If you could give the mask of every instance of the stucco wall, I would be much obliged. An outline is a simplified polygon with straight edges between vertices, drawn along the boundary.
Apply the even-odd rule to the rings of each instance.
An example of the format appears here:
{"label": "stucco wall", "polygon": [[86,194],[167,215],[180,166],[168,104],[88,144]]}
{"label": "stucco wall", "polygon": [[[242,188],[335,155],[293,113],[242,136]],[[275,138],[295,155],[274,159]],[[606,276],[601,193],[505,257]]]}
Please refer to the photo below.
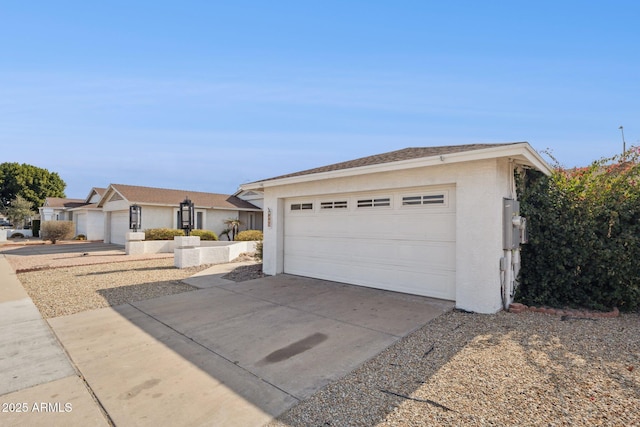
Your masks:
{"label": "stucco wall", "polygon": [[87,212],[73,212],[73,219],[75,226],[75,237],[81,234],[87,236]]}
{"label": "stucco wall", "polygon": [[[260,212],[253,212],[239,211],[239,218],[242,224],[241,223],[240,229],[241,231],[246,230],[252,229],[257,230],[262,230],[263,226],[262,213]],[[253,227],[250,226],[249,215],[253,214],[254,219],[254,223]]]}
{"label": "stucco wall", "polygon": [[265,218],[264,233],[265,237],[263,267],[265,273],[270,275],[282,273],[284,266],[283,252],[284,198],[323,194],[356,192],[450,184],[456,185],[456,307],[482,313],[494,313],[502,308],[500,289],[500,259],[504,253],[502,249],[502,198],[515,196],[512,192],[512,167],[507,159],[490,159],[452,164],[448,164],[319,181],[265,188],[264,211]]}
{"label": "stucco wall", "polygon": [[87,240],[104,240],[104,220],[102,212],[94,210],[81,210],[79,211],[73,212],[73,220],[75,224],[75,235],[77,236],[81,234],[85,236]]}
{"label": "stucco wall", "polygon": [[86,235],[88,240],[104,240],[104,214],[102,211],[94,210],[89,210],[87,213],[87,226]]}

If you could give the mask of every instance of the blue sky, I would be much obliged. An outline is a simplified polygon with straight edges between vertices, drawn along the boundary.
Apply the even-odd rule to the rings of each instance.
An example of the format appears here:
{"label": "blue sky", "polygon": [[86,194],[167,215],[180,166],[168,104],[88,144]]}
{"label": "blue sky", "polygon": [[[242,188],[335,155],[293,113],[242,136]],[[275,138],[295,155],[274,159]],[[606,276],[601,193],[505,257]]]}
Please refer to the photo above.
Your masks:
{"label": "blue sky", "polygon": [[2,2],[0,6],[0,161],[27,163],[58,172],[67,183],[66,196],[84,198],[92,187],[118,183],[226,193],[234,192],[241,183],[406,147],[524,141],[540,151],[549,149],[564,166],[584,165],[622,150],[621,124],[628,146],[640,144],[640,4],[636,1],[366,1],[219,1]]}

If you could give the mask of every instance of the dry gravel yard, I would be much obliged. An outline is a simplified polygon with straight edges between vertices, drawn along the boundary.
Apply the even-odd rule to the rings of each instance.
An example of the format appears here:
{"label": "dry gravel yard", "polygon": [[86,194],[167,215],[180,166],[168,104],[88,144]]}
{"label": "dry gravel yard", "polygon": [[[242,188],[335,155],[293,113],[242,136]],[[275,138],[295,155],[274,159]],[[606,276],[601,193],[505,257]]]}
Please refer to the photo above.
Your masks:
{"label": "dry gravel yard", "polygon": [[528,426],[640,426],[640,316],[636,314],[599,320],[569,319],[564,321],[559,317],[536,313],[483,315],[451,312],[436,319],[421,329],[394,345],[341,380],[330,385],[281,416],[272,426]]}
{"label": "dry gravel yard", "polygon": [[27,272],[18,274],[18,278],[29,295],[44,317],[48,318],[72,314],[88,310],[110,306],[193,290],[197,289],[180,281],[188,277],[205,268],[205,267],[178,269],[173,266],[173,258],[160,258],[151,260],[75,266]]}

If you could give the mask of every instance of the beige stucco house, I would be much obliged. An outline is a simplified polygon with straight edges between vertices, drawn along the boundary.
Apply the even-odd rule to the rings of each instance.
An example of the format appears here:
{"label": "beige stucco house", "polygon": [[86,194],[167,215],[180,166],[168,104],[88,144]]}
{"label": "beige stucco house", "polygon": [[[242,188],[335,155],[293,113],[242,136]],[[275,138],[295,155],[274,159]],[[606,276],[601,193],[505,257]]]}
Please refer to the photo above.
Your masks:
{"label": "beige stucco house", "polygon": [[482,313],[498,312],[511,296],[519,261],[519,248],[505,250],[503,233],[507,224],[511,228],[512,218],[504,218],[505,199],[516,199],[514,171],[530,167],[550,174],[550,167],[527,142],[518,143],[409,148],[280,176],[242,185],[240,190],[245,193],[262,194],[265,219],[263,270],[267,274],[287,273],[455,301],[457,308]]}
{"label": "beige stucco house", "polygon": [[230,219],[238,219],[241,223],[240,230],[253,229],[262,230],[262,210],[257,206],[235,195],[135,186],[111,183],[96,206],[104,212],[104,242],[124,245],[126,234],[129,230],[129,206],[136,204],[142,207],[142,230],[156,228],[178,228],[178,212],[179,204],[188,197],[195,204],[195,228],[214,231],[218,236],[226,227],[224,221]]}

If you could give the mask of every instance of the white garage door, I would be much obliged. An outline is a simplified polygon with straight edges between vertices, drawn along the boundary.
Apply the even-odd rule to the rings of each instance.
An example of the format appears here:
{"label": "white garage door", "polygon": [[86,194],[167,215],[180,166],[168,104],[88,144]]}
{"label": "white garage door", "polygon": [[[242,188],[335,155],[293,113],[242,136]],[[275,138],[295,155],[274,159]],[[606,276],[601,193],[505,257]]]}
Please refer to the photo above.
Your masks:
{"label": "white garage door", "polygon": [[110,231],[110,243],[116,244],[125,245],[126,233],[130,231],[129,229],[129,225],[128,211],[122,212],[111,212]]}
{"label": "white garage door", "polygon": [[329,197],[292,198],[285,201],[284,248],[284,272],[293,274],[451,300],[455,298],[455,186],[415,188],[385,192],[333,195]]}

